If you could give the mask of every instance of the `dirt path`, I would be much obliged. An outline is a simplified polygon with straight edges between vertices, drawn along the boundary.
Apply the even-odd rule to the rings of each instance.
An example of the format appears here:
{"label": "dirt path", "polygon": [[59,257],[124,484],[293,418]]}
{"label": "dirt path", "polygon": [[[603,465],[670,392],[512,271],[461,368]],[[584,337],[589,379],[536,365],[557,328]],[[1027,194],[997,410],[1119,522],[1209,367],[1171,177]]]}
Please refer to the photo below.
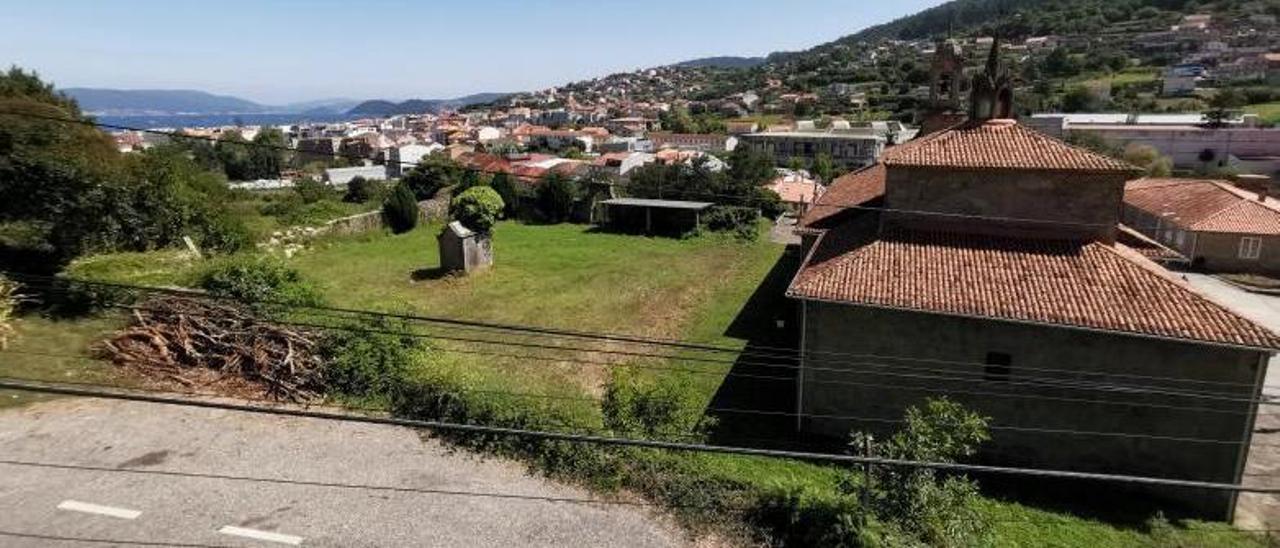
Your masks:
{"label": "dirt path", "polygon": [[[53,401],[0,412],[0,521],[0,532],[216,546],[533,546],[678,546],[687,543],[683,533],[650,512],[648,507],[563,501],[567,499],[599,499],[597,495],[528,475],[519,464],[451,452],[436,441],[422,441],[417,432],[405,428],[129,402],[78,399]],[[52,541],[48,537],[0,537],[0,546],[45,546]],[[393,487],[397,490],[319,486],[298,481]],[[206,475],[290,480],[273,483]],[[94,468],[37,467],[32,462]],[[172,475],[141,473],[157,471],[202,474]]]}

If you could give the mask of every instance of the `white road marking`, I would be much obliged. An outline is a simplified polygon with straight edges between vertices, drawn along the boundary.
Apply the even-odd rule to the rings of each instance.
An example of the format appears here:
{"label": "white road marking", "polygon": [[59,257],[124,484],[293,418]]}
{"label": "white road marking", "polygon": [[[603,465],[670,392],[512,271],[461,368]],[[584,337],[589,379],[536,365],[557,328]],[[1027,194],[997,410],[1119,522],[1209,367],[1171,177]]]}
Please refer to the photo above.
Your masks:
{"label": "white road marking", "polygon": [[57,506],[58,509],[72,511],[108,516],[123,519],[133,520],[140,516],[142,512],[128,509],[106,506],[71,500],[65,500]]}
{"label": "white road marking", "polygon": [[244,537],[266,541],[292,545],[299,545],[304,541],[302,537],[252,529],[238,527],[227,525],[217,531],[222,534]]}

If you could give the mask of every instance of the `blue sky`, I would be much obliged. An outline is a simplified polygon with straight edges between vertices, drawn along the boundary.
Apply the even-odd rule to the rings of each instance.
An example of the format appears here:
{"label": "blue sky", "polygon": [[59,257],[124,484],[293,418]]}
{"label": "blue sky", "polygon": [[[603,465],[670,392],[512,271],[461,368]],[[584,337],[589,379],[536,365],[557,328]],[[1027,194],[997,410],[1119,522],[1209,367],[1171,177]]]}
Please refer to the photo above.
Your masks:
{"label": "blue sky", "polygon": [[60,0],[12,3],[0,11],[0,62],[35,69],[62,87],[198,89],[272,103],[328,98],[443,98],[484,91],[517,91],[542,88],[579,79],[713,55],[763,55],[772,51],[803,49],[943,2],[936,0],[859,1],[853,0],[736,0],[732,1],[510,0],[293,0]]}

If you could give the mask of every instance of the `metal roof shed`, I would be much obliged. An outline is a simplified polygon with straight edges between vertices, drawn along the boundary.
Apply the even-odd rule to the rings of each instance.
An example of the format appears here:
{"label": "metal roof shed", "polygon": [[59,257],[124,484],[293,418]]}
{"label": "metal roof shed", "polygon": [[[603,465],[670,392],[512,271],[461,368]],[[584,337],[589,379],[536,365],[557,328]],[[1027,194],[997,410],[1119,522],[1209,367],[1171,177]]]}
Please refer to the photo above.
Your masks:
{"label": "metal roof shed", "polygon": [[642,226],[644,234],[654,233],[656,227],[659,232],[684,233],[694,229],[700,224],[700,213],[715,204],[709,202],[632,198],[616,198],[603,201],[605,222],[614,228],[634,231]]}

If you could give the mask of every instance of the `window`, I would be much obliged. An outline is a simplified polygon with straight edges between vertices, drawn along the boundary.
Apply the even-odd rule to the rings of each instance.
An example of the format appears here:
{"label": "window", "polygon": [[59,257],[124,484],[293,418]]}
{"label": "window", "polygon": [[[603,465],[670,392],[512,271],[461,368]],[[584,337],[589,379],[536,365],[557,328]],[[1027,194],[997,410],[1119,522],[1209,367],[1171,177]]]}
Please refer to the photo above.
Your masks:
{"label": "window", "polygon": [[999,382],[1008,382],[1011,372],[1012,358],[1010,354],[998,352],[989,352],[986,357],[983,373],[983,380]]}
{"label": "window", "polygon": [[1179,229],[1176,233],[1176,245],[1180,247],[1185,246],[1185,238],[1186,234],[1184,230]]}
{"label": "window", "polygon": [[1261,250],[1261,239],[1254,237],[1241,237],[1239,244],[1238,257],[1242,259],[1259,259]]}

